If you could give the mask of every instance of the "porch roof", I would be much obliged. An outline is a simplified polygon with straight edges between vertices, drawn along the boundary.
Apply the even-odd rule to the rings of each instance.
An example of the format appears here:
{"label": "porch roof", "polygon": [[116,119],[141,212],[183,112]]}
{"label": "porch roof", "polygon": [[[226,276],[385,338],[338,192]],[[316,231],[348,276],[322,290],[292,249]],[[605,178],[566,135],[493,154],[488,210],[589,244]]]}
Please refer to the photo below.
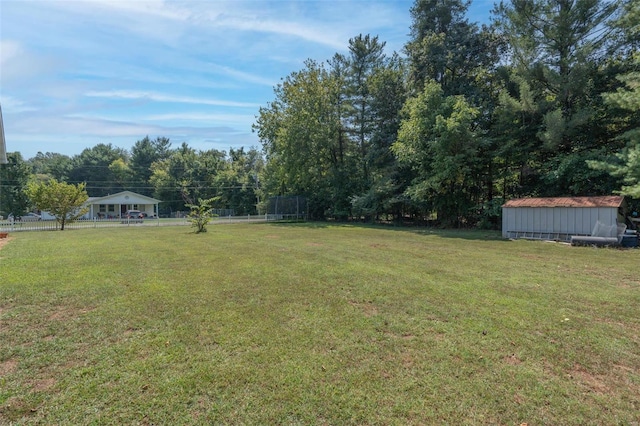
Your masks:
{"label": "porch roof", "polygon": [[130,191],[123,191],[121,192],[101,197],[89,197],[86,204],[157,204],[161,202],[160,200]]}

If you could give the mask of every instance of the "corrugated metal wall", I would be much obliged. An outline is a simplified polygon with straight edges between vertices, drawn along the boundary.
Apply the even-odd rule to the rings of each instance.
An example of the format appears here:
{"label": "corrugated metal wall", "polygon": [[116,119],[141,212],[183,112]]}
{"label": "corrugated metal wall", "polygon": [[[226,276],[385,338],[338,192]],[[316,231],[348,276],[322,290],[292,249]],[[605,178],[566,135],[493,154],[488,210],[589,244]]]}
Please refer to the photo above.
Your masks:
{"label": "corrugated metal wall", "polygon": [[597,221],[607,225],[616,225],[617,209],[609,207],[589,208],[545,207],[536,208],[530,207],[513,208],[503,207],[502,234],[504,238],[527,238],[561,240],[569,240],[571,235],[590,235]]}

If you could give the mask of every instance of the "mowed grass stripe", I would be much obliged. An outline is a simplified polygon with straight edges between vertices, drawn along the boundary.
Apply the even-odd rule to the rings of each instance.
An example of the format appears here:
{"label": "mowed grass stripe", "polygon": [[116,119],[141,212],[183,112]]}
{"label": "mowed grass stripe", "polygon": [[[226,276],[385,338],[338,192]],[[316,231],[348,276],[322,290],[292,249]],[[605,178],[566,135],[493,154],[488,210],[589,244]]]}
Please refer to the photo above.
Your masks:
{"label": "mowed grass stripe", "polygon": [[194,235],[186,228],[100,229],[14,234],[0,252],[0,423],[39,424],[352,424],[627,424],[640,420],[640,343],[638,251],[583,248],[539,242],[501,240],[496,233],[320,224],[237,224],[211,227],[206,234]]}

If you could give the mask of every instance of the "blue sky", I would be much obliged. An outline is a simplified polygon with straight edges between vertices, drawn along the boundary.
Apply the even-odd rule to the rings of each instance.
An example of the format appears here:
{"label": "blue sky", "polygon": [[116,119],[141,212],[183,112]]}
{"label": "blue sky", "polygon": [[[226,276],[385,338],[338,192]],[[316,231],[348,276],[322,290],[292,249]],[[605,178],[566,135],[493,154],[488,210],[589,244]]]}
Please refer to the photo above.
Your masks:
{"label": "blue sky", "polygon": [[[284,77],[303,68],[303,62],[309,58],[324,62],[338,52],[346,53],[349,39],[359,34],[377,35],[387,43],[387,53],[400,52],[409,37],[411,0],[319,0],[313,1],[125,0],[0,0],[0,102],[3,112],[7,151],[20,151],[24,158],[31,158],[39,151],[73,155],[101,142],[128,149],[145,136],[170,138],[173,148],[184,142],[199,150],[259,147],[259,141],[251,128],[260,107],[274,99],[273,88]],[[473,21],[486,21],[494,0],[474,0],[468,17]]]}

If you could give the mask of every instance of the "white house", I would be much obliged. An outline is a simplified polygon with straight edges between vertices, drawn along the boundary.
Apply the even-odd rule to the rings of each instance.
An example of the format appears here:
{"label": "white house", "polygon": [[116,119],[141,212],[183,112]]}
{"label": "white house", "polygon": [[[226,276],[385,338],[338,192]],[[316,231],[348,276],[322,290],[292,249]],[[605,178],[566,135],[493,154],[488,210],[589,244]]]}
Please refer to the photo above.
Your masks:
{"label": "white house", "polygon": [[124,191],[118,193],[101,197],[89,197],[86,204],[89,208],[88,213],[83,217],[88,219],[99,218],[120,218],[129,210],[138,210],[141,212],[146,213],[148,217],[157,217],[158,213],[158,204],[162,201],[129,191]]}
{"label": "white house", "polygon": [[594,196],[590,197],[529,198],[515,199],[506,202],[502,207],[502,237],[507,238],[521,238],[566,241],[570,241],[572,236],[591,236],[597,221],[602,225],[611,227],[625,223],[624,208],[624,198],[620,196]]}

